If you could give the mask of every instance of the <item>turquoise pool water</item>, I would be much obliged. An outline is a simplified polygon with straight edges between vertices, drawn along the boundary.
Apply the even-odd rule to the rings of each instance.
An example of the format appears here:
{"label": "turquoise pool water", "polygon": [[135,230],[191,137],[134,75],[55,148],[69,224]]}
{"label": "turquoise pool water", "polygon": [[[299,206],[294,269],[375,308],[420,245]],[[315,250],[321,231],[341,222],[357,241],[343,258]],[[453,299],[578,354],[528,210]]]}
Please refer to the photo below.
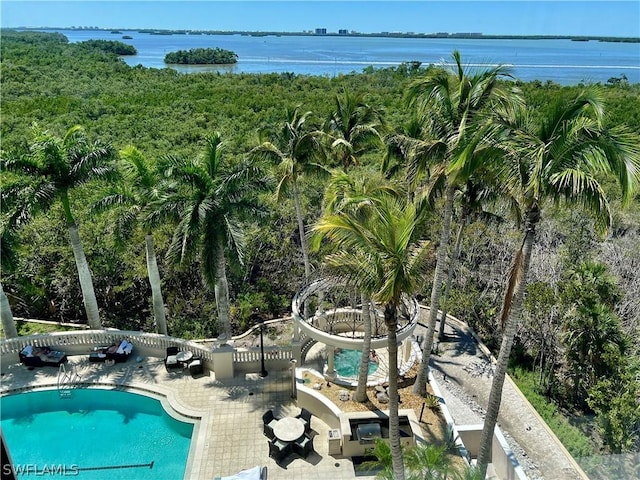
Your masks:
{"label": "turquoise pool water", "polygon": [[0,416],[3,433],[16,469],[23,469],[17,478],[54,478],[71,477],[86,480],[108,480],[123,479],[148,480],[165,479],[180,480],[184,476],[194,424],[179,421],[167,414],[158,400],[145,396],[127,392],[99,389],[74,389],[69,398],[61,398],[57,390],[38,391],[5,396],[1,398]]}
{"label": "turquoise pool water", "polygon": [[[351,377],[358,376],[362,352],[360,350],[342,349],[334,354],[334,367],[340,376],[347,377]],[[370,375],[376,372],[378,368],[378,362],[369,361],[368,368],[368,374]]]}

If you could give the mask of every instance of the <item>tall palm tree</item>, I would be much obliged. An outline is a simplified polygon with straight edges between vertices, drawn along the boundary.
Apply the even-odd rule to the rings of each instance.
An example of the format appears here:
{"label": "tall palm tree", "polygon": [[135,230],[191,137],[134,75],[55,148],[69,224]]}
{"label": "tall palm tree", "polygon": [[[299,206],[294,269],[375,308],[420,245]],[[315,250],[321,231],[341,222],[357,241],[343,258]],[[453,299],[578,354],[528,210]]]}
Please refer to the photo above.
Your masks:
{"label": "tall palm tree", "polygon": [[136,225],[143,225],[145,229],[145,248],[148,277],[151,289],[153,312],[158,333],[167,335],[167,324],[164,303],[161,288],[161,281],[156,256],[152,227],[147,221],[153,201],[157,199],[160,177],[154,167],[149,163],[138,149],[133,146],[129,146],[120,151],[122,176],[123,182],[111,187],[107,193],[95,206],[95,210],[100,211],[117,207],[121,209],[116,225],[116,235],[119,242],[131,235],[132,231]]}
{"label": "tall palm tree", "polygon": [[605,233],[610,224],[610,209],[608,200],[598,178],[604,173],[612,175],[619,185],[622,195],[622,205],[628,205],[640,180],[640,139],[621,127],[608,129],[603,126],[604,105],[597,89],[593,86],[572,99],[559,101],[543,116],[539,125],[534,124],[524,110],[515,110],[515,114],[501,119],[505,127],[511,129],[512,139],[506,146],[510,153],[503,165],[504,184],[519,201],[525,219],[522,243],[515,253],[507,281],[501,315],[503,326],[503,337],[491,389],[480,445],[478,464],[484,476],[488,464],[492,438],[498,415],[509,356],[520,317],[537,225],[541,219],[542,208],[546,200],[581,206],[594,217],[596,230]]}
{"label": "tall palm tree", "polygon": [[330,215],[323,215],[314,227],[314,231],[328,239],[337,247],[337,251],[326,256],[326,264],[352,285],[383,306],[387,332],[389,365],[389,439],[393,462],[393,473],[396,480],[404,480],[404,470],[399,433],[398,404],[397,325],[398,310],[404,297],[416,292],[418,279],[425,273],[428,255],[428,243],[415,240],[417,227],[421,219],[421,213],[416,205],[383,195],[371,198],[371,213],[360,217],[349,209]]}
{"label": "tall palm tree", "polygon": [[15,155],[3,160],[3,165],[6,169],[27,176],[31,180],[17,196],[25,202],[19,207],[23,213],[24,218],[38,211],[48,210],[57,199],[62,205],[80,282],[87,319],[91,328],[101,329],[101,322],[90,270],[83,249],[76,221],[72,213],[70,194],[75,188],[97,179],[104,179],[114,176],[115,170],[112,161],[115,157],[115,152],[110,144],[91,143],[80,125],[71,127],[61,139],[34,125],[33,132],[33,140],[26,155]]}
{"label": "tall palm tree", "polygon": [[481,175],[480,180],[472,179],[468,179],[466,183],[458,191],[460,199],[460,218],[453,250],[449,258],[445,287],[442,297],[441,315],[439,324],[438,337],[441,341],[445,337],[444,332],[447,314],[447,302],[450,292],[454,272],[461,253],[462,241],[465,229],[472,216],[476,215],[480,217],[485,221],[492,221],[494,222],[502,220],[498,216],[483,210],[483,206],[487,203],[495,200],[498,194],[496,186],[492,186],[492,179],[486,175]]}
{"label": "tall palm tree", "polygon": [[386,150],[381,166],[381,170],[388,178],[401,177],[405,179],[407,192],[412,196],[429,196],[432,203],[436,196],[442,195],[444,176],[436,173],[442,170],[442,162],[447,152],[447,143],[441,138],[435,121],[436,117],[428,112],[424,106],[420,106],[411,112],[411,116],[408,120],[398,131],[391,133],[385,137]]}
{"label": "tall palm tree", "polygon": [[[398,196],[400,193],[397,188],[378,174],[369,175],[365,174],[357,176],[350,175],[341,170],[332,172],[332,177],[325,191],[324,202],[324,214],[332,214],[349,210],[353,216],[360,218],[373,213],[370,197],[382,195]],[[371,321],[371,299],[361,293],[361,307],[364,329],[363,341],[357,386],[354,395],[355,401],[366,402],[368,398],[366,391],[370,357],[372,326]]]}
{"label": "tall palm tree", "polygon": [[203,155],[197,158],[183,158],[168,156],[161,160],[160,167],[166,178],[171,179],[177,184],[175,190],[165,192],[154,206],[149,220],[153,222],[173,217],[178,223],[167,253],[170,259],[184,263],[198,253],[203,281],[215,294],[221,338],[231,338],[231,329],[229,307],[229,289],[226,271],[227,255],[232,255],[239,260],[243,260],[245,237],[241,221],[254,219],[261,211],[257,199],[258,193],[266,188],[265,174],[258,164],[250,158],[235,162],[228,161],[223,155],[225,147],[219,132],[215,132],[206,139]]}
{"label": "tall palm tree", "polygon": [[279,180],[276,190],[276,200],[281,200],[285,194],[291,191],[295,204],[301,248],[303,258],[306,280],[311,276],[311,266],[300,196],[299,183],[301,177],[308,176],[318,178],[322,178],[329,175],[329,170],[318,161],[321,157],[322,153],[320,140],[321,134],[317,129],[309,128],[307,121],[312,112],[300,113],[299,107],[291,109],[287,108],[285,112],[285,121],[282,125],[264,128],[259,131],[261,144],[251,150],[250,155],[265,158],[277,162],[277,173]]}
{"label": "tall palm tree", "polygon": [[[12,222],[7,222],[7,224],[3,225],[0,237],[0,260],[3,273],[13,269],[16,265],[17,259],[15,252],[15,248],[17,241],[14,228],[12,228]],[[0,318],[5,338],[17,338],[18,334],[11,307],[9,300],[0,281]]]}
{"label": "tall palm tree", "polygon": [[406,93],[410,104],[429,112],[432,142],[441,146],[435,150],[439,153],[435,160],[439,164],[433,167],[432,176],[443,176],[445,182],[442,230],[437,255],[432,287],[428,327],[421,365],[414,387],[414,393],[426,395],[430,357],[433,344],[447,251],[449,247],[451,221],[456,188],[466,182],[495,152],[495,147],[486,140],[493,132],[486,113],[495,106],[509,103],[513,98],[512,94],[501,87],[499,80],[509,72],[502,65],[470,74],[463,67],[459,51],[453,51],[455,65],[453,70],[435,69],[424,78],[411,84]]}
{"label": "tall palm tree", "polygon": [[328,137],[331,149],[345,172],[353,165],[357,165],[361,156],[365,153],[383,144],[381,134],[384,129],[384,124],[382,113],[376,108],[366,102],[364,96],[360,94],[352,94],[348,91],[344,91],[342,95],[338,94],[335,97],[335,107],[324,127],[324,132]]}

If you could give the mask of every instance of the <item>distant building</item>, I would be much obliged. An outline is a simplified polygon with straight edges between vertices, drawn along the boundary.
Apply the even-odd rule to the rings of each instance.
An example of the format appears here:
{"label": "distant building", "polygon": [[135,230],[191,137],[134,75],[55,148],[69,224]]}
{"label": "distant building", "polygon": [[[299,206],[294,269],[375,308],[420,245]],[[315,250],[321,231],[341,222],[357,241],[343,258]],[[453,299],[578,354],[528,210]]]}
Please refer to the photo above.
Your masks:
{"label": "distant building", "polygon": [[318,35],[326,35],[327,33],[327,29],[325,28],[316,28],[315,30],[315,34]]}
{"label": "distant building", "polygon": [[482,37],[482,33],[476,32],[460,32],[452,34],[452,36],[459,37]]}
{"label": "distant building", "polygon": [[348,35],[348,30],[346,29],[339,29],[338,32],[339,35]]}

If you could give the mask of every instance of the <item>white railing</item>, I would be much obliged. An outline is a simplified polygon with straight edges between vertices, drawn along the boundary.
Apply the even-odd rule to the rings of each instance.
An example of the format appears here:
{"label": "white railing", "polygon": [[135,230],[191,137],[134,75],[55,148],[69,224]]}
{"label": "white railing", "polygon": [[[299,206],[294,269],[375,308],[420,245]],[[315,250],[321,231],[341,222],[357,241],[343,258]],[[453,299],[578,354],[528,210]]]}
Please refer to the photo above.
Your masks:
{"label": "white railing", "polygon": [[[270,346],[268,347],[264,347],[264,355],[265,361],[271,361],[284,360],[289,361],[292,357],[292,346],[286,346],[278,347]],[[234,363],[248,363],[261,361],[261,352],[259,347],[251,347],[250,349],[233,351],[233,359]]]}
{"label": "white railing", "polygon": [[87,353],[97,346],[106,346],[118,343],[125,339],[131,342],[134,347],[134,354],[142,353],[144,355],[162,358],[166,353],[166,348],[170,346],[176,346],[180,349],[193,352],[194,356],[199,356],[208,361],[213,361],[213,354],[211,349],[194,342],[174,337],[157,334],[132,331],[108,330],[85,330],[87,331],[57,332],[25,336],[0,341],[0,355],[16,354],[29,344],[38,347],[47,346],[51,348],[63,351],[70,355]]}
{"label": "white railing", "polygon": [[[133,356],[148,356],[162,358],[166,355],[166,348],[170,346],[177,346],[180,350],[193,352],[194,356],[201,357],[209,369],[215,370],[214,359],[216,354],[216,350],[193,341],[157,334],[132,331],[108,330],[85,330],[87,331],[56,332],[18,337],[18,338],[0,340],[0,356],[13,355],[17,358],[19,352],[28,345],[32,345],[36,347],[49,347],[53,350],[63,351],[69,355],[81,355],[91,353],[96,346],[107,346],[118,343],[125,339],[133,343]],[[232,356],[233,362],[239,371],[250,372],[260,372],[261,354],[260,347],[252,347],[247,349],[233,350]],[[269,346],[264,348],[264,360],[270,368],[287,368],[289,362],[293,357],[292,346]]]}

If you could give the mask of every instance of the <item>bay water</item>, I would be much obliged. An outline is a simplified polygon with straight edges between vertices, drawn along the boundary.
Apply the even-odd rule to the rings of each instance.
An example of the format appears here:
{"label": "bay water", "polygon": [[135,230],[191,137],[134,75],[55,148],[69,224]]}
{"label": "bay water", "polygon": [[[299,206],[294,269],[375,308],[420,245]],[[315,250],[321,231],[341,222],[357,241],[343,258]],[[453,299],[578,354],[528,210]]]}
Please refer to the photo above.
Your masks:
{"label": "bay water", "polygon": [[[403,63],[417,61],[423,65],[451,63],[453,50],[460,51],[463,63],[470,66],[509,65],[514,78],[527,82],[535,80],[550,81],[563,85],[574,85],[580,83],[605,83],[611,78],[625,76],[630,83],[640,83],[640,43],[589,41],[572,41],[568,39],[481,39],[333,36],[307,35],[270,35],[264,36],[245,34],[214,35],[204,34],[180,34],[162,35],[132,31],[111,32],[104,30],[53,30],[63,34],[72,42],[94,39],[117,40],[134,46],[139,54],[122,58],[131,66],[140,65],[152,68],[173,68],[184,73],[211,71],[239,73],[291,73],[304,75],[333,76],[362,71],[368,67],[378,68],[395,67]],[[221,48],[235,52],[238,56],[238,63],[230,66],[199,66],[165,65],[164,60],[166,53],[193,48]],[[133,38],[122,39],[125,35]]]}

